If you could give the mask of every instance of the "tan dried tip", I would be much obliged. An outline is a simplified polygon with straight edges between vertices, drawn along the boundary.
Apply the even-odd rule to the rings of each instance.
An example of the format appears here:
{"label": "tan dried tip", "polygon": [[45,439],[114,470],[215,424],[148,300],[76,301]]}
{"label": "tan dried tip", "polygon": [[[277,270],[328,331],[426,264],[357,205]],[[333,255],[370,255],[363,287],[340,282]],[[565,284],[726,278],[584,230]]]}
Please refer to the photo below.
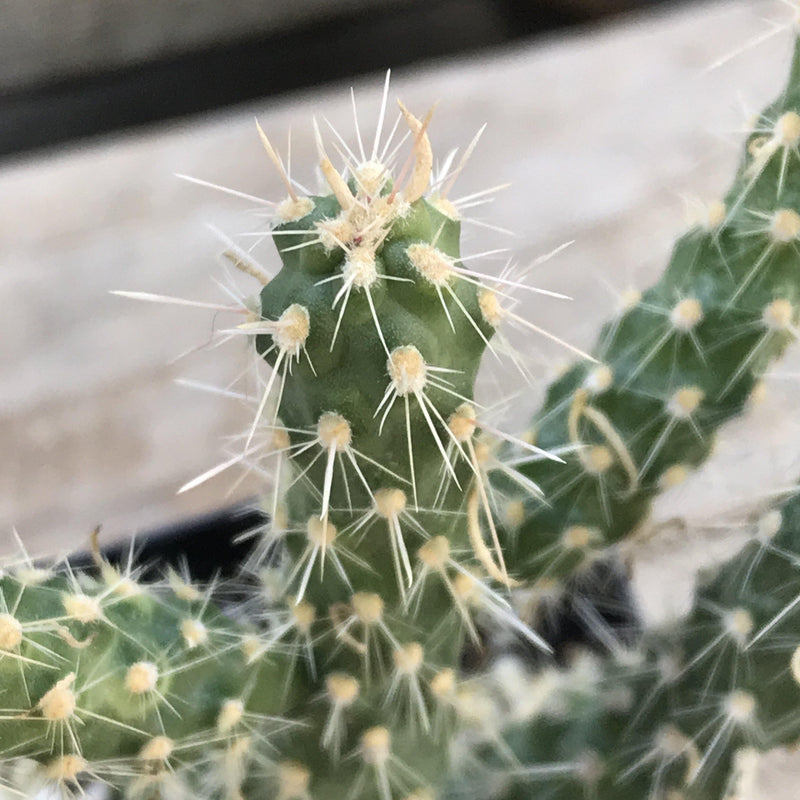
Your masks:
{"label": "tan dried tip", "polygon": [[41,711],[44,719],[51,721],[62,721],[72,717],[77,707],[77,699],[71,688],[75,681],[76,677],[75,673],[71,673],[64,678],[55,683],[53,687],[44,694],[37,704],[37,708]]}
{"label": "tan dried tip", "polygon": [[490,443],[484,440],[474,442],[475,460],[480,466],[486,464],[490,461],[492,454],[492,449]]}
{"label": "tan dried tip", "polygon": [[782,115],[778,120],[775,125],[773,133],[774,138],[779,142],[781,146],[791,148],[796,147],[800,139],[800,115],[791,111]]}
{"label": "tan dried tip", "polygon": [[747,402],[750,407],[755,407],[763,403],[767,395],[767,388],[765,380],[760,380],[755,383],[750,394],[747,399]]}
{"label": "tan dried tip", "polygon": [[474,434],[477,422],[475,409],[470,403],[461,403],[451,415],[448,420],[448,426],[455,439],[460,442],[466,442],[470,440]]}
{"label": "tan dried tip", "polygon": [[270,527],[270,529],[273,533],[286,531],[288,524],[288,508],[284,503],[278,502],[275,507]]}
{"label": "tan dried tip", "polygon": [[786,299],[776,299],[767,305],[762,313],[762,321],[767,328],[772,331],[784,331],[792,325],[795,309],[791,302]]}
{"label": "tan dried tip", "polygon": [[336,706],[345,707],[349,707],[357,699],[360,689],[359,683],[353,676],[339,672],[333,673],[326,678],[326,689],[329,700]]}
{"label": "tan dried tip", "polygon": [[685,298],[676,304],[672,309],[670,313],[670,321],[674,329],[681,332],[688,332],[695,328],[703,319],[703,310],[701,302],[695,298]]}
{"label": "tan dried tip", "polygon": [[448,538],[442,535],[438,535],[433,537],[418,549],[417,554],[418,559],[426,566],[432,569],[441,570],[447,565],[450,555],[450,544]]}
{"label": "tan dried tip", "polygon": [[277,321],[272,337],[279,349],[297,353],[304,346],[310,330],[310,319],[308,310],[295,302],[285,309]]}
{"label": "tan dried tip", "polygon": [[374,504],[376,512],[382,517],[386,519],[392,519],[397,517],[405,510],[407,503],[407,496],[403,490],[396,488],[384,488],[377,490],[374,494]]}
{"label": "tan dried tip", "polygon": [[288,431],[283,428],[276,427],[272,429],[269,447],[271,452],[283,451],[288,449],[291,445],[291,440]]}
{"label": "tan dried tip", "polygon": [[694,386],[680,388],[674,393],[667,403],[667,410],[670,415],[678,419],[688,419],[696,410],[704,398],[705,394],[703,390]]}
{"label": "tan dried tip", "polygon": [[359,288],[371,287],[378,280],[378,274],[374,251],[369,247],[361,247],[351,248],[342,267],[342,274],[345,284],[352,284]]}
{"label": "tan dried tip", "polygon": [[769,147],[770,143],[770,139],[766,136],[762,135],[753,139],[748,143],[747,150],[750,155],[754,157],[755,161],[749,168],[748,173],[753,175],[760,163],[762,167],[766,150],[767,159],[774,151],[774,147]]}
{"label": "tan dried tip", "polygon": [[504,310],[496,293],[492,290],[482,286],[478,291],[478,303],[483,318],[491,327],[496,328],[501,324],[504,314]]}
{"label": "tan dried tip", "polygon": [[427,364],[416,347],[411,344],[393,349],[387,361],[387,370],[391,378],[394,389],[399,396],[405,396],[411,393],[416,394],[423,391],[427,382]]}
{"label": "tan dried tip", "polygon": [[412,115],[404,105],[398,101],[401,112],[414,137],[414,169],[406,187],[403,191],[403,196],[407,203],[413,203],[423,195],[429,186],[433,163],[433,155],[431,145],[426,131],[422,122]]}
{"label": "tan dried tip", "polygon": [[77,755],[69,754],[55,759],[47,763],[44,768],[45,777],[49,780],[60,782],[77,782],[78,776],[88,768],[88,762],[83,758]]}
{"label": "tan dried tip", "polygon": [[456,684],[455,671],[449,668],[444,668],[435,674],[430,681],[430,687],[435,697],[441,699],[452,696],[454,692]]}
{"label": "tan dried tip", "polygon": [[736,608],[726,614],[724,621],[726,632],[742,647],[747,641],[754,628],[755,623],[751,614],[747,609],[741,608]]}
{"label": "tan dried tip", "polygon": [[666,725],[657,732],[655,739],[655,749],[666,756],[672,758],[676,758],[685,752],[689,740],[678,728],[673,725]]}
{"label": "tan dried tip", "polygon": [[422,666],[424,661],[424,650],[421,644],[417,642],[411,642],[400,647],[393,652],[393,660],[398,673],[405,675],[413,675],[417,673]]}
{"label": "tan dried tip", "polygon": [[325,412],[318,418],[317,433],[321,446],[326,449],[333,448],[338,452],[345,451],[352,441],[352,430],[349,422],[340,414],[333,412]]}
{"label": "tan dried tip", "polygon": [[65,595],[62,599],[63,605],[68,617],[82,623],[90,623],[98,621],[102,618],[102,610],[98,598],[89,596],[82,593],[75,593],[77,594]]}
{"label": "tan dried tip", "polygon": [[800,685],[800,645],[793,652],[790,662],[791,673],[795,681]]}
{"label": "tan dried tip", "polygon": [[327,156],[323,156],[320,162],[320,168],[331,190],[342,209],[346,211],[350,210],[355,205],[355,199],[347,183],[331,163]]}
{"label": "tan dried tip", "polygon": [[295,627],[303,634],[308,634],[312,626],[316,620],[316,609],[312,604],[305,601],[301,601],[297,603],[290,602],[289,607]]}
{"label": "tan dried tip", "polygon": [[279,790],[277,800],[300,800],[307,797],[311,776],[309,769],[302,763],[295,761],[285,761],[278,765],[278,786]]}
{"label": "tan dried tip", "polygon": [[608,365],[600,364],[593,368],[587,375],[583,382],[583,386],[591,395],[599,395],[606,391],[612,386],[614,376],[613,371]]}
{"label": "tan dried tip", "polygon": [[174,750],[175,744],[173,740],[162,735],[151,738],[139,751],[138,758],[144,761],[154,761],[165,762],[170,756]]}
{"label": "tan dried tip", "polygon": [[381,621],[384,607],[384,601],[378,594],[366,592],[358,592],[352,595],[351,602],[354,614],[361,623],[365,625],[370,625],[375,624]]}
{"label": "tan dried tip", "polygon": [[387,728],[382,726],[376,726],[365,731],[361,738],[361,754],[365,763],[376,766],[381,766],[387,762],[391,755],[391,735]]}
{"label": "tan dried tip", "polygon": [[188,648],[192,649],[206,643],[208,639],[208,631],[204,624],[199,620],[188,618],[182,621],[180,628],[183,638]]}
{"label": "tan dried tip", "polygon": [[307,536],[310,543],[322,547],[327,547],[333,544],[338,532],[336,526],[330,522],[326,522],[320,517],[316,515],[311,515],[307,522]]}
{"label": "tan dried tip", "polygon": [[5,651],[10,651],[16,649],[21,643],[23,639],[23,630],[21,624],[13,615],[6,613],[0,614],[0,650]]}
{"label": "tan dried tip", "polygon": [[443,287],[449,284],[456,274],[453,268],[454,262],[452,258],[432,245],[424,243],[414,243],[407,248],[406,253],[412,265],[426,281],[438,287]]}
{"label": "tan dried tip", "polygon": [[662,474],[659,480],[659,484],[660,488],[665,489],[673,488],[685,482],[688,476],[689,472],[688,468],[682,464],[674,464],[665,470]]}
{"label": "tan dried tip", "polygon": [[153,691],[157,685],[159,677],[159,672],[158,668],[155,664],[150,662],[140,661],[129,667],[126,673],[125,680],[125,686],[128,691],[133,694],[138,695]]}
{"label": "tan dried tip", "polygon": [[574,550],[582,550],[587,548],[596,538],[596,533],[586,526],[573,526],[566,529],[561,536],[562,545],[567,549]]}
{"label": "tan dried tip", "polygon": [[607,447],[603,445],[592,445],[583,455],[582,461],[587,472],[594,475],[599,475],[603,474],[610,469],[614,462],[614,457],[612,451]]}
{"label": "tan dried tip", "polygon": [[752,719],[757,707],[757,701],[753,694],[742,690],[736,690],[728,695],[725,704],[727,715],[732,721],[739,723],[744,723]]}
{"label": "tan dried tip", "polygon": [[800,215],[795,211],[791,209],[779,209],[773,216],[770,228],[770,233],[774,241],[781,243],[788,243],[797,239],[800,235]]}
{"label": "tan dried tip", "polygon": [[224,702],[218,714],[216,723],[218,732],[222,734],[227,734],[241,722],[245,713],[245,709],[243,701],[239,699],[229,699]]}

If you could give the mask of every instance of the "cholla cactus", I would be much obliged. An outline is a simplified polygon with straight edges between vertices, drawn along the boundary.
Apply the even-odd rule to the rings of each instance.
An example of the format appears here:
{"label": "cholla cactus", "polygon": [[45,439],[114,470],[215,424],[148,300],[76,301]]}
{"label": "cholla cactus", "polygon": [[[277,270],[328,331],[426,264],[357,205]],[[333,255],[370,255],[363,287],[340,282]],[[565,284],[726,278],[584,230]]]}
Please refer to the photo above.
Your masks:
{"label": "cholla cactus", "polygon": [[[0,666],[5,687],[0,732],[4,756],[30,756],[41,762],[41,778],[69,786],[81,775],[96,776],[144,797],[212,784],[222,795],[257,793],[266,778],[268,795],[284,799],[328,796],[345,788],[351,798],[394,798],[431,790],[439,782],[454,721],[454,677],[465,638],[478,639],[477,614],[515,626],[544,650],[548,646],[518,622],[501,590],[512,583],[499,546],[473,389],[479,362],[503,310],[498,298],[477,273],[464,267],[459,250],[460,216],[447,194],[463,163],[431,188],[432,154],[426,125],[400,105],[411,143],[391,154],[382,139],[386,95],[371,154],[349,152],[345,174],[334,169],[318,133],[320,167],[330,193],[319,197],[299,194],[261,128],[265,149],[284,179],[288,195],[276,208],[275,241],[283,266],[271,280],[238,249],[236,262],[264,284],[256,301],[243,307],[248,319],[234,331],[246,334],[273,369],[259,394],[243,450],[233,461],[278,462],[271,521],[248,565],[251,624],[232,622],[213,605],[210,595],[173,576],[168,586],[146,586],[100,562],[100,577],[29,574],[31,569],[11,569],[0,585],[3,601]],[[491,285],[509,287],[511,278],[497,278]]]}
{"label": "cholla cactus", "polygon": [[[275,466],[270,520],[236,588],[246,602],[218,607],[215,586],[200,588],[173,573],[164,585],[139,581],[134,569],[121,572],[98,556],[95,575],[46,571],[28,562],[10,565],[0,580],[0,751],[6,759],[33,759],[32,785],[76,791],[82,780],[100,780],[135,797],[211,796],[319,800],[343,791],[350,800],[434,797],[441,785],[452,734],[475,709],[459,686],[460,655],[468,639],[480,644],[480,625],[506,625],[546,652],[548,644],[516,619],[508,590],[525,584],[541,598],[634,531],[654,494],[707,456],[715,428],[742,409],[762,369],[795,335],[800,267],[800,58],[788,89],[762,116],[730,196],[678,244],[664,279],[603,331],[597,351],[555,383],[527,441],[501,436],[484,418],[472,394],[482,353],[502,321],[522,319],[506,305],[512,277],[489,278],[465,267],[459,250],[460,214],[448,193],[463,164],[448,159],[444,178],[431,184],[433,156],[424,120],[400,108],[411,138],[405,149],[383,141],[385,94],[372,150],[346,148],[346,169],[335,170],[317,130],[325,195],[299,193],[263,131],[258,132],[287,189],[272,232],[283,265],[273,278],[234,245],[229,255],[263,285],[238,328],[273,369],[260,389],[242,451],[208,475],[236,462]],[[547,796],[634,797],[719,797],[729,783],[734,747],[744,739],[762,747],[797,736],[795,721],[776,717],[774,687],[791,687],[798,667],[771,637],[795,610],[795,601],[778,591],[757,602],[773,560],[796,571],[787,541],[748,565],[734,601],[708,588],[688,624],[675,635],[677,668],[665,678],[650,643],[635,668],[613,665],[584,692],[566,692],[557,718],[537,717],[516,749]],[[482,795],[529,796],[530,787],[506,767]],[[640,753],[627,748],[631,736],[640,737]],[[709,724],[697,697],[712,708]],[[608,709],[609,696],[629,698]]]}
{"label": "cholla cactus", "polygon": [[[523,515],[507,561],[539,583],[538,597],[543,610],[554,579],[591,562],[602,549],[631,535],[644,518],[653,494],[679,480],[709,453],[714,429],[745,406],[767,364],[797,337],[800,254],[796,246],[800,230],[800,48],[797,44],[787,90],[756,120],[735,181],[724,202],[711,205],[707,223],[692,230],[678,242],[663,279],[604,329],[599,343],[600,367],[577,366],[552,387],[535,426],[543,447],[570,441],[583,446],[572,459],[569,479],[535,465],[522,471],[542,484],[549,502]],[[800,734],[800,634],[799,503],[796,498],[756,520],[749,545],[699,587],[691,613],[671,629],[650,631],[633,651],[617,643],[605,663],[535,679],[530,687],[532,697],[553,690],[528,721],[505,731],[505,739],[515,755],[513,762],[497,758],[465,784],[454,783],[449,797],[524,798],[538,791],[548,798],[711,800],[744,797],[754,752],[795,745]]]}
{"label": "cholla cactus", "polygon": [[620,650],[605,662],[580,663],[555,676],[551,670],[528,680],[524,693],[541,699],[530,718],[504,730],[504,739],[515,759],[500,758],[495,748],[484,748],[484,763],[464,765],[469,779],[456,781],[446,796],[451,799],[490,797],[506,800],[542,796],[561,799],[589,796],[599,800],[653,798],[676,800],[712,800],[756,797],[750,791],[757,751],[794,746],[800,734],[800,501],[797,497],[763,515],[752,525],[752,539],[744,549],[703,581],[688,617],[669,630],[650,632],[635,653]]}

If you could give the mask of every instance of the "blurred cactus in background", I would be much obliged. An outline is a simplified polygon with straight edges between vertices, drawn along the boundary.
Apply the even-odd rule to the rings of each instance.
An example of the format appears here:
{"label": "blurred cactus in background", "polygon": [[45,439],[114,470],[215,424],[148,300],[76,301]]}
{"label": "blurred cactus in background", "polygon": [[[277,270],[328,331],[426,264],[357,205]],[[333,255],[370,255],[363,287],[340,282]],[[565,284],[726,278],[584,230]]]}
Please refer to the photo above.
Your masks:
{"label": "blurred cactus in background", "polygon": [[[525,269],[510,264],[497,276],[468,267],[459,249],[462,217],[479,196],[453,201],[452,190],[479,138],[435,168],[428,132],[432,114],[415,116],[401,104],[396,124],[388,124],[388,76],[374,137],[348,145],[336,131],[328,143],[315,127],[324,194],[302,190],[260,126],[257,132],[288,193],[272,210],[271,234],[282,263],[274,275],[232,241],[225,256],[259,283],[259,292],[229,308],[240,316],[225,337],[246,337],[252,350],[253,420],[233,456],[189,483],[189,487],[238,464],[265,476],[267,524],[252,532],[254,546],[238,577],[201,586],[172,571],[161,582],[144,578],[134,564],[111,565],[94,545],[94,569],[48,566],[21,556],[0,573],[0,745],[10,790],[29,794],[49,787],[70,795],[95,782],[135,798],[187,797],[379,800],[525,798],[716,800],[738,796],[750,751],[790,745],[800,737],[800,512],[794,499],[758,519],[746,549],[701,583],[690,616],[666,630],[641,630],[632,610],[628,630],[618,631],[605,619],[596,583],[605,571],[624,585],[619,546],[630,546],[655,497],[709,457],[716,429],[745,409],[765,368],[796,338],[800,284],[800,55],[796,55],[787,89],[756,121],[732,189],[677,244],[661,282],[635,297],[602,330],[596,346],[550,386],[544,406],[520,438],[502,432],[473,393],[482,355],[509,354],[506,325],[544,334],[524,313]],[[503,710],[490,676],[466,663],[487,664],[498,630],[538,651],[539,670],[504,687],[516,708]],[[563,658],[550,634],[554,614],[578,599],[597,623],[593,654]],[[334,167],[328,149],[339,150],[344,168]]]}

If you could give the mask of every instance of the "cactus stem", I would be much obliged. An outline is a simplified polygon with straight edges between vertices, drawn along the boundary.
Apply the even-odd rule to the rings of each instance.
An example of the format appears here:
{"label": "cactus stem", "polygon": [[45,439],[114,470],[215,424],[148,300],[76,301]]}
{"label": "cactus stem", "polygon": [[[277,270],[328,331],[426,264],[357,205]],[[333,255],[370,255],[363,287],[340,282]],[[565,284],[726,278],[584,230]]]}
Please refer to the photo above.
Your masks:
{"label": "cactus stem", "polygon": [[412,729],[419,724],[426,733],[430,732],[431,724],[420,675],[424,667],[424,649],[418,642],[412,642],[395,649],[392,655],[395,668],[384,702],[385,707],[399,705],[398,714],[406,716]]}

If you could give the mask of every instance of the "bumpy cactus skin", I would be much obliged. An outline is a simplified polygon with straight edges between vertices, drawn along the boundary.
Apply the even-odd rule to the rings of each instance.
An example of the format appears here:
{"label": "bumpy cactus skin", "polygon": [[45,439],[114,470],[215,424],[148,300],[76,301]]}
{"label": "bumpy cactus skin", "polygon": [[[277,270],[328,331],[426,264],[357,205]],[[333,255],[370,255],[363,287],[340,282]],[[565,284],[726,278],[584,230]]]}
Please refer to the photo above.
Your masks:
{"label": "bumpy cactus skin", "polygon": [[637,654],[625,653],[598,667],[590,680],[567,679],[532,720],[506,731],[505,740],[520,762],[515,767],[495,759],[485,765],[485,772],[473,772],[471,785],[453,785],[449,798],[495,797],[499,800],[520,800],[539,795],[566,800],[583,794],[601,800],[637,800],[644,797],[675,800],[717,800],[736,797],[747,778],[751,751],[793,746],[800,736],[800,499],[794,497],[780,510],[769,511],[755,525],[751,542],[698,589],[691,613],[672,631],[651,637]]}
{"label": "bumpy cactus skin", "polygon": [[[0,749],[5,757],[32,756],[43,762],[41,778],[68,787],[86,775],[97,775],[115,785],[130,781],[131,790],[157,792],[166,770],[219,755],[222,761],[253,722],[284,704],[282,676],[286,659],[253,658],[260,646],[257,632],[240,627],[214,609],[196,589],[180,582],[157,592],[105,566],[103,579],[73,578],[23,566],[0,579],[0,703]],[[278,731],[288,724],[277,719],[272,727]],[[299,681],[291,692],[302,691]]]}
{"label": "bumpy cactus skin", "polygon": [[[33,757],[62,782],[82,776],[118,774],[113,785],[128,783],[132,794],[162,792],[166,783],[186,789],[210,770],[222,794],[280,798],[329,797],[346,787],[350,800],[391,799],[430,789],[441,780],[453,719],[454,673],[466,635],[477,636],[473,616],[479,608],[511,617],[510,609],[479,572],[482,564],[503,581],[506,575],[481,538],[488,502],[474,485],[480,469],[473,441],[478,423],[471,396],[480,358],[494,330],[481,309],[486,290],[459,262],[460,223],[456,207],[440,194],[429,194],[432,156],[425,125],[400,106],[412,135],[412,156],[400,186],[376,155],[352,167],[347,182],[321,151],[321,167],[332,194],[299,197],[286,175],[288,198],[278,206],[273,235],[283,266],[261,289],[256,312],[240,327],[271,366],[244,449],[248,461],[279,460],[271,522],[248,568],[264,586],[247,606],[258,630],[228,620],[196,589],[184,583],[147,591],[102,565],[111,582],[98,584],[55,576],[29,586],[14,570],[0,584],[6,608],[7,645],[0,654],[5,712],[0,721],[3,754]],[[259,128],[266,150],[282,172],[280,160]]]}
{"label": "bumpy cactus skin", "polygon": [[633,534],[646,517],[654,494],[683,480],[712,450],[716,430],[745,407],[766,367],[795,338],[800,294],[800,214],[800,59],[796,55],[787,89],[760,117],[749,138],[738,174],[725,200],[708,206],[707,217],[678,241],[661,282],[642,294],[628,293],[618,317],[605,326],[594,352],[600,364],[579,363],[551,386],[544,406],[532,423],[532,431],[542,448],[579,446],[563,468],[537,461],[520,470],[542,487],[542,501],[525,500],[524,522],[509,536],[507,561],[525,578],[560,578],[589,561],[595,554]]}
{"label": "bumpy cactus skin", "polygon": [[[542,446],[583,444],[566,469],[536,464],[522,470],[541,485],[548,502],[529,510],[510,542],[509,563],[542,586],[589,563],[598,552],[632,534],[645,517],[653,494],[672,484],[707,456],[718,425],[743,409],[765,367],[798,335],[795,327],[800,286],[800,151],[800,46],[798,42],[787,89],[756,121],[735,182],[723,204],[712,206],[708,224],[692,230],[678,242],[663,279],[604,329],[597,352],[601,366],[577,365],[552,387],[534,429]],[[541,795],[548,798],[590,797],[599,800],[720,800],[737,797],[748,772],[749,752],[794,745],[800,736],[800,605],[800,502],[796,498],[758,521],[751,543],[699,589],[692,612],[671,631],[650,631],[635,653],[621,647],[588,681],[584,672],[571,681],[562,674],[556,697],[528,722],[507,731],[504,737],[519,763],[496,757],[482,781],[454,782],[447,797],[516,800]]]}

